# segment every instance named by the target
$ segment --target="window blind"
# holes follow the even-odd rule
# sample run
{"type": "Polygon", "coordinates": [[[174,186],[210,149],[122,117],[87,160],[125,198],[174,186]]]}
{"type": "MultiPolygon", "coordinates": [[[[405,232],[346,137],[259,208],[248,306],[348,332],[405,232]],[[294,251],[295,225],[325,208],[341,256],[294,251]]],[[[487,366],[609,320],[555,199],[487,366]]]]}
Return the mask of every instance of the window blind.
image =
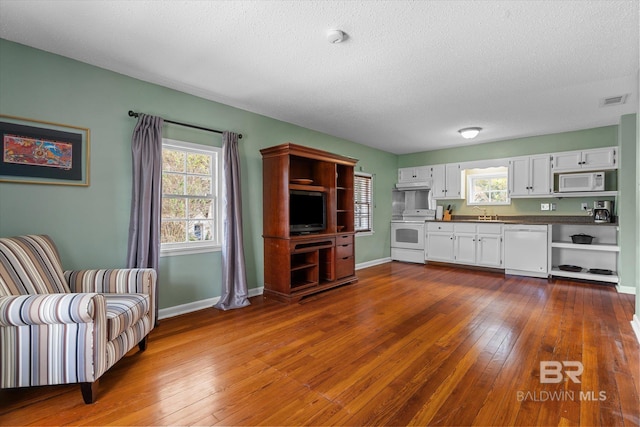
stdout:
{"type": "Polygon", "coordinates": [[[355,174],[354,181],[354,193],[355,205],[354,209],[355,225],[355,231],[358,232],[372,231],[372,175],[367,175],[355,174]]]}

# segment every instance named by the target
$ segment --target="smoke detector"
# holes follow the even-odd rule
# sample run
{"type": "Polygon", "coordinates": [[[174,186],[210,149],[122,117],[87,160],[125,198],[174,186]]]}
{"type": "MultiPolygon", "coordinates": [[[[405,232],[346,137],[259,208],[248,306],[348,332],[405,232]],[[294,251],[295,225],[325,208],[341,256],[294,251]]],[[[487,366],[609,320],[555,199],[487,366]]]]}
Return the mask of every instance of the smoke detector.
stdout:
{"type": "Polygon", "coordinates": [[[621,105],[625,103],[628,96],[628,94],[624,94],[624,95],[615,96],[604,98],[600,100],[600,107],[610,106],[621,105]]]}
{"type": "Polygon", "coordinates": [[[327,31],[327,39],[329,43],[334,44],[339,43],[345,40],[346,36],[344,32],[340,30],[336,29],[331,29],[327,31]]]}

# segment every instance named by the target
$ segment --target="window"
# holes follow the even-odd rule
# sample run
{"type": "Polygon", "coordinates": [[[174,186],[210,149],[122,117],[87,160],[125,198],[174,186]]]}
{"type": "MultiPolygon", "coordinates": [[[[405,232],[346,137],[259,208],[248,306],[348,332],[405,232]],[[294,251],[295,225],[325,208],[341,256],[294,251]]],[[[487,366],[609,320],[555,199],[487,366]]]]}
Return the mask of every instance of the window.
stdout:
{"type": "Polygon", "coordinates": [[[355,232],[372,232],[373,221],[372,218],[373,206],[372,197],[372,174],[356,173],[354,179],[354,192],[355,208],[354,206],[355,228],[355,232]]]}
{"type": "Polygon", "coordinates": [[[467,204],[472,205],[503,205],[510,204],[510,199],[508,193],[508,181],[506,168],[491,168],[499,170],[490,172],[467,174],[467,204]]]}
{"type": "Polygon", "coordinates": [[[182,254],[212,251],[219,248],[221,240],[219,204],[219,187],[220,183],[219,172],[219,148],[173,140],[163,139],[162,184],[161,241],[161,253],[166,254],[182,254]]]}

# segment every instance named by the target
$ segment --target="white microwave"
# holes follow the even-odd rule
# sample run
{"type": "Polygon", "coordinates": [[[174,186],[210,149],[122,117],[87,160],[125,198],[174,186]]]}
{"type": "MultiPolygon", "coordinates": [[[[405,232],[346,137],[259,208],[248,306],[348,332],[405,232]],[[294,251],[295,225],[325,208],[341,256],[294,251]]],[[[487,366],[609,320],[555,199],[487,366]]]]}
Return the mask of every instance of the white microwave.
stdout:
{"type": "Polygon", "coordinates": [[[605,176],[604,172],[589,172],[586,173],[559,174],[559,192],[579,192],[600,191],[604,191],[605,187],[605,176]]]}

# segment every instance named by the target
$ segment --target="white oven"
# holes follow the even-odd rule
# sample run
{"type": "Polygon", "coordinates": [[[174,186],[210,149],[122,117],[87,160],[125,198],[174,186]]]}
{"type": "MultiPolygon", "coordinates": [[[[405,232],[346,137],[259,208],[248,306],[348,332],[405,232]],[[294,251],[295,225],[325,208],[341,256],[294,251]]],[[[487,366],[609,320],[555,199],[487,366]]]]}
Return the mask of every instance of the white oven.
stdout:
{"type": "Polygon", "coordinates": [[[413,221],[399,220],[391,222],[391,256],[392,260],[421,263],[425,262],[424,250],[425,248],[425,221],[413,221]]]}

